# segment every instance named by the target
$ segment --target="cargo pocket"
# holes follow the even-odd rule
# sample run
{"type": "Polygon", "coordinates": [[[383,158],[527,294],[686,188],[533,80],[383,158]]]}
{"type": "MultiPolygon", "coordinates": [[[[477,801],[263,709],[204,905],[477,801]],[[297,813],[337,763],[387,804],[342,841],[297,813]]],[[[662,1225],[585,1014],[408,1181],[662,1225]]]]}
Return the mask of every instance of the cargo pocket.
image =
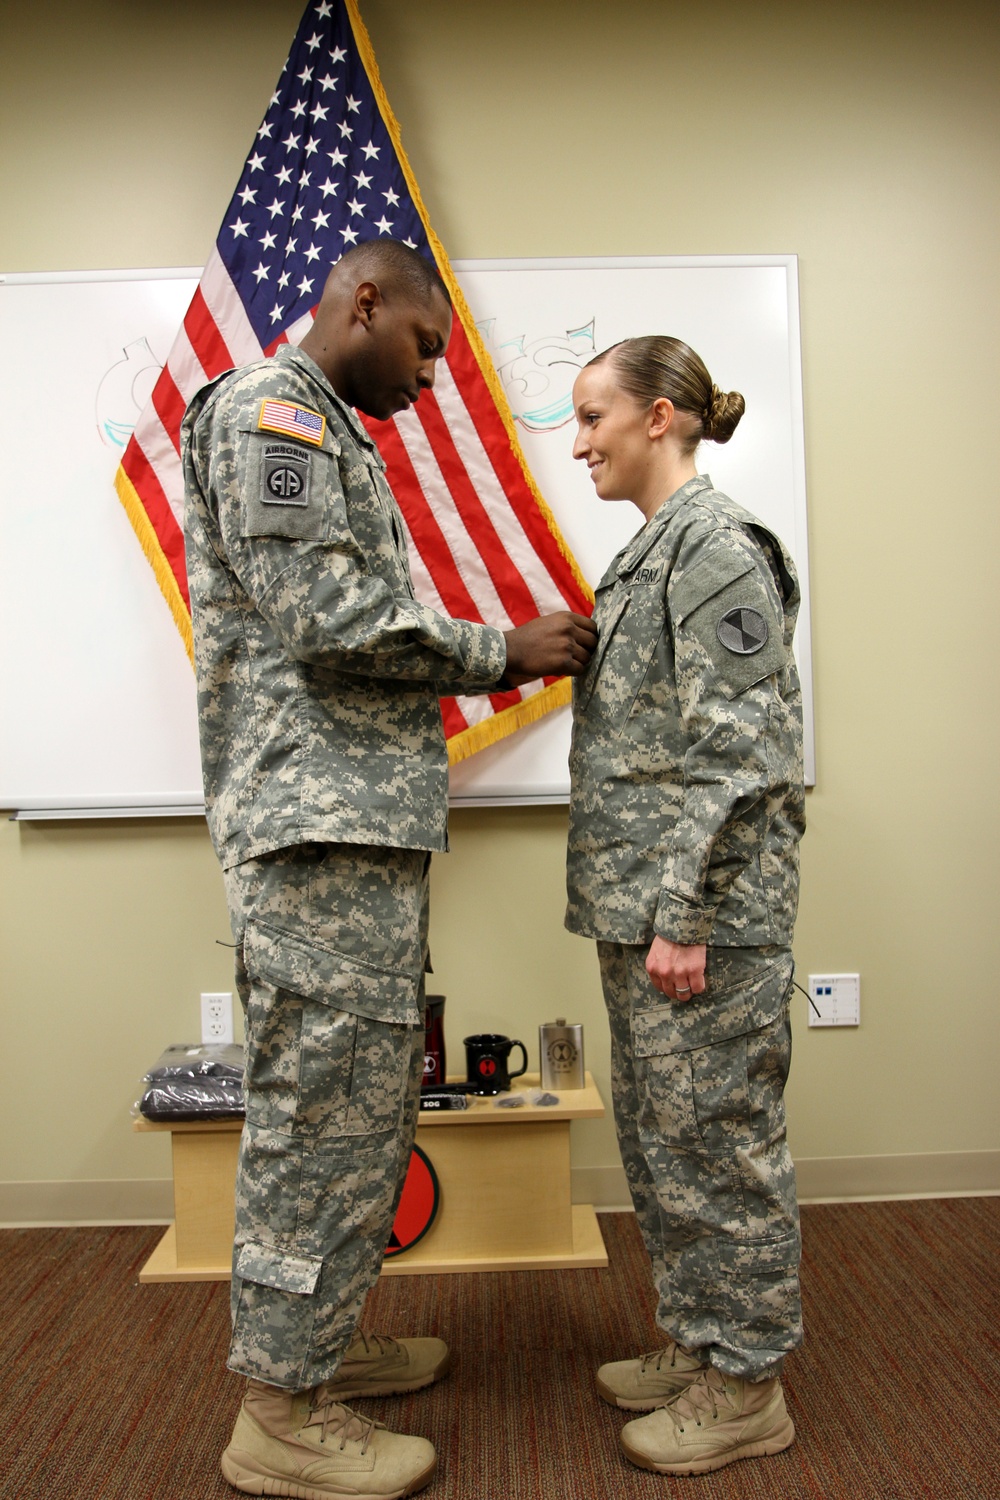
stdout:
{"type": "Polygon", "coordinates": [[[233,1370],[291,1390],[307,1385],[305,1371],[317,1318],[317,1290],[323,1263],[320,1259],[300,1254],[290,1254],[254,1240],[243,1245],[237,1256],[233,1287],[233,1319],[228,1365],[233,1370]]]}
{"type": "Polygon", "coordinates": [[[641,1091],[639,1136],[652,1170],[669,1175],[680,1219],[688,1218],[744,1244],[760,1236],[777,1241],[795,1229],[793,1180],[783,1135],[782,1074],[771,1033],[780,1045],[791,966],[791,957],[781,950],[709,950],[707,993],[686,1003],[636,1004],[631,1019],[633,1048],[641,1091]]]}
{"type": "Polygon", "coordinates": [[[247,1012],[248,1118],[255,1124],[317,1141],[346,1136],[378,1145],[374,1139],[400,1128],[408,1086],[414,1029],[421,1021],[417,1000],[420,976],[408,971],[392,970],[347,956],[255,919],[246,928],[243,957],[253,986],[247,1012]]]}
{"type": "Polygon", "coordinates": [[[247,1242],[239,1251],[236,1266],[237,1275],[244,1281],[299,1295],[309,1295],[315,1290],[323,1265],[321,1258],[289,1254],[258,1242],[247,1242]]]}
{"type": "Polygon", "coordinates": [[[648,1050],[640,1053],[637,1048],[636,1057],[643,1061],[636,1071],[641,1082],[639,1127],[641,1140],[655,1140],[670,1148],[680,1147],[700,1152],[703,1145],[698,1127],[689,1053],[664,1053],[648,1050]]]}
{"type": "Polygon", "coordinates": [[[689,1051],[748,1034],[777,1018],[785,1008],[794,970],[791,954],[784,949],[733,949],[708,947],[705,992],[683,1003],[664,1001],[644,976],[631,990],[632,998],[631,1026],[636,1057],[689,1051]]]}
{"type": "Polygon", "coordinates": [[[647,1084],[643,1106],[643,1126],[655,1125],[667,1143],[716,1155],[729,1155],[739,1144],[747,1148],[751,1141],[751,1110],[747,1071],[747,1040],[740,1035],[714,1045],[684,1051],[664,1053],[653,1049],[656,1043],[647,1041],[645,1050],[636,1049],[636,1056],[642,1058],[647,1084]]]}
{"type": "Polygon", "coordinates": [[[732,1342],[744,1350],[779,1352],[795,1348],[801,1340],[801,1306],[798,1270],[800,1255],[800,1241],[797,1231],[778,1238],[750,1240],[742,1244],[722,1241],[717,1246],[718,1290],[732,1342]]]}

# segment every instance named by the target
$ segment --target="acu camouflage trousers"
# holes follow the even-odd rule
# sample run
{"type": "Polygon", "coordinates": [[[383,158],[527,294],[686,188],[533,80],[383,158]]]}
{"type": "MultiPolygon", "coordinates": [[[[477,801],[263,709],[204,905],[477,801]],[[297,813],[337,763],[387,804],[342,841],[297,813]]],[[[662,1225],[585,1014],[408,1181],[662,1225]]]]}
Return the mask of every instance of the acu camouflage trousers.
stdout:
{"type": "Polygon", "coordinates": [[[597,943],[612,1040],[612,1080],[616,1126],[629,1187],[652,1266],[659,1302],[656,1321],[666,1334],[726,1373],[756,1380],[777,1373],[785,1354],[800,1345],[802,1337],[798,1276],[800,1241],[793,1165],[787,1148],[783,1094],[792,1050],[788,1009],[793,969],[790,952],[779,948],[709,948],[705,994],[684,1003],[670,1001],[653,988],[643,967],[648,946],[597,943]]]}
{"type": "Polygon", "coordinates": [[[428,855],[422,851],[341,844],[308,844],[252,860],[224,872],[236,953],[236,977],[245,1017],[246,1118],[237,1171],[230,1369],[289,1390],[306,1389],[335,1374],[368,1291],[378,1275],[414,1140],[423,1062],[423,975],[427,937],[428,855]]]}

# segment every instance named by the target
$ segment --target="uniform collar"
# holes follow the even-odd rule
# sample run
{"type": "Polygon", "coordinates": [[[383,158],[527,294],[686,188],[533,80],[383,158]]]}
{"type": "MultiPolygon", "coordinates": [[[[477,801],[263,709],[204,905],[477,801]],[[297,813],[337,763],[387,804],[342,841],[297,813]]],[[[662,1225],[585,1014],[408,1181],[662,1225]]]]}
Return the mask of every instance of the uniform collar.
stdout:
{"type": "Polygon", "coordinates": [[[661,505],[621,552],[614,566],[617,577],[622,577],[633,570],[656,541],[683,505],[697,495],[713,488],[709,475],[696,475],[677,490],[661,505]]]}
{"type": "Polygon", "coordinates": [[[376,444],[361,422],[355,410],[338,396],[321,368],[312,358],[297,346],[287,343],[279,346],[273,357],[277,360],[298,366],[315,384],[319,385],[330,402],[334,405],[358,443],[371,452],[379,461],[380,466],[384,467],[376,444]]]}

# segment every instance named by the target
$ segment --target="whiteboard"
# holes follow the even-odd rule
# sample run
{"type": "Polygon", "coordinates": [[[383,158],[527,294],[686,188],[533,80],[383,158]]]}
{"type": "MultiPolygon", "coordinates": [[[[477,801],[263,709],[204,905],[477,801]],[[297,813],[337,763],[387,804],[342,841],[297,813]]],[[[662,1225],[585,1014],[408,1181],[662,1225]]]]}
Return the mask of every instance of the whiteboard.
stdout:
{"type": "Polygon", "coordinates": [[[193,674],[179,634],[115,491],[112,481],[125,444],[190,302],[200,272],[170,270],[5,277],[0,288],[0,336],[5,355],[0,376],[2,441],[8,456],[0,505],[0,806],[22,810],[204,810],[193,674]]]}
{"type": "MultiPolygon", "coordinates": [[[[193,675],[178,634],[112,485],[119,458],[194,291],[199,272],[191,269],[13,275],[0,278],[0,331],[6,356],[0,376],[0,417],[6,460],[0,511],[0,804],[28,816],[189,813],[203,810],[193,675]]],[[[595,352],[625,336],[653,331],[676,333],[699,351],[719,385],[745,393],[748,411],[730,446],[706,445],[713,482],[782,534],[800,569],[804,599],[796,643],[806,700],[809,780],[813,763],[807,555],[797,288],[794,256],[731,258],[457,262],[454,267],[506,388],[527,459],[585,575],[592,584],[642,520],[632,506],[598,501],[582,464],[573,464],[569,393],[578,368],[595,352]]],[[[453,768],[451,791],[455,804],[561,801],[568,795],[569,710],[563,709],[453,768]]]]}

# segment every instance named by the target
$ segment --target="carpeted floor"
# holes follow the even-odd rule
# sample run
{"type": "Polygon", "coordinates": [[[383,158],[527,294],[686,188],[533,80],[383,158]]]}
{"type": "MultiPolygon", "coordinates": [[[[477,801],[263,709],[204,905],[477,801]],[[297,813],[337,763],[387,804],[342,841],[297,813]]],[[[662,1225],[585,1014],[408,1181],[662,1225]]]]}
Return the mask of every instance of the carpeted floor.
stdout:
{"type": "MultiPolygon", "coordinates": [[[[630,1356],[656,1346],[648,1268],[632,1215],[602,1216],[611,1260],[608,1270],[388,1279],[376,1287],[364,1323],[391,1334],[440,1332],[452,1345],[456,1364],[450,1379],[416,1397],[356,1404],[394,1427],[430,1436],[441,1455],[438,1476],[424,1494],[431,1500],[904,1500],[1000,1500],[1000,1339],[997,1334],[999,1197],[810,1207],[803,1210],[807,1345],[786,1367],[786,1391],[799,1439],[788,1452],[693,1479],[666,1479],[635,1469],[618,1454],[617,1435],[626,1418],[595,1397],[592,1371],[603,1360],[630,1356]]],[[[226,1284],[139,1286],[136,1274],[161,1231],[127,1228],[0,1231],[0,1272],[7,1295],[0,1344],[0,1494],[7,1500],[223,1500],[234,1495],[219,1474],[218,1461],[240,1398],[241,1382],[223,1371],[228,1313],[226,1284]]]]}

